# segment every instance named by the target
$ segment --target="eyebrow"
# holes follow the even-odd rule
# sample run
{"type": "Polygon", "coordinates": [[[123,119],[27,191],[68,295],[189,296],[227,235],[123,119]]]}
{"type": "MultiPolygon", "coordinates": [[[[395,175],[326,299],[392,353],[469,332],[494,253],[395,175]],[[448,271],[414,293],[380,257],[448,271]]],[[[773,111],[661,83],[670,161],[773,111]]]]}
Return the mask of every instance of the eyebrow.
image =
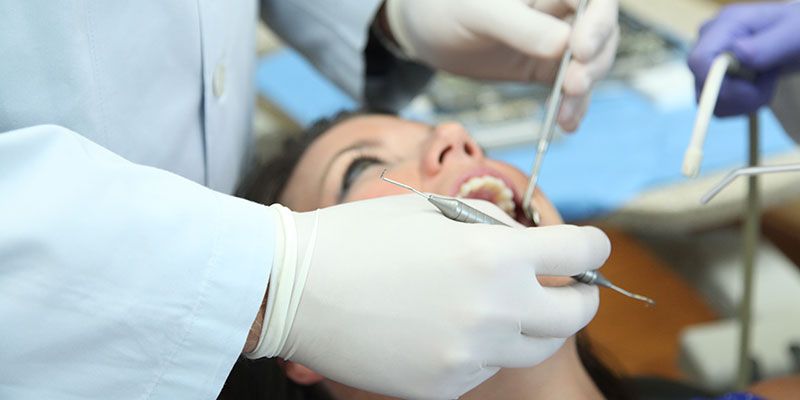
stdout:
{"type": "Polygon", "coordinates": [[[332,166],[341,156],[352,151],[365,148],[378,146],[379,142],[373,139],[362,139],[351,145],[338,151],[327,163],[324,168],[323,173],[318,184],[321,189],[327,180],[332,166]]]}

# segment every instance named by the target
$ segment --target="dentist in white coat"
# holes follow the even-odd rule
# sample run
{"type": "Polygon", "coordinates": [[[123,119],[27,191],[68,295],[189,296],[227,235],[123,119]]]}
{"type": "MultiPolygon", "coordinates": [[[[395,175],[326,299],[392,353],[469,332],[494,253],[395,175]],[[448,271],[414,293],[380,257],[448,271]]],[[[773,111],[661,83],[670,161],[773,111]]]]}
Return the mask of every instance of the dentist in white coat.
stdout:
{"type": "MultiPolygon", "coordinates": [[[[400,99],[426,79],[429,66],[484,78],[549,81],[560,54],[570,45],[576,54],[567,79],[565,109],[559,120],[565,129],[574,129],[583,114],[592,84],[610,68],[617,42],[616,0],[595,0],[574,31],[564,20],[572,13],[575,1],[463,1],[449,0],[273,1],[149,0],[127,1],[75,0],[0,0],[0,355],[0,399],[213,399],[238,356],[291,358],[349,385],[406,398],[455,398],[503,368],[538,364],[591,319],[597,308],[597,289],[583,285],[560,288],[540,288],[533,274],[571,275],[601,266],[610,251],[607,239],[598,229],[563,226],[535,230],[459,224],[439,216],[417,198],[400,197],[355,203],[302,214],[278,206],[264,207],[231,197],[248,147],[253,100],[254,36],[258,12],[276,31],[346,90],[360,99],[400,99]],[[365,51],[370,34],[385,47],[375,55],[365,51]]],[[[498,215],[500,209],[475,203],[498,215]]]]}

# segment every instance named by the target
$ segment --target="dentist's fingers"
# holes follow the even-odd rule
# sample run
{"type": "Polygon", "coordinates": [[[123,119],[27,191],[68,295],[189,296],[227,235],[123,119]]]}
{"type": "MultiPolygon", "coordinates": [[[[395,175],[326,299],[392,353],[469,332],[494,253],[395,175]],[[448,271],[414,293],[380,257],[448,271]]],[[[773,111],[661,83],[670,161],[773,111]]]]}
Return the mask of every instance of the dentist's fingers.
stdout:
{"type": "Polygon", "coordinates": [[[554,16],[560,19],[563,19],[573,15],[578,5],[579,0],[527,0],[531,7],[543,12],[554,16]]]}
{"type": "Polygon", "coordinates": [[[566,338],[575,334],[589,323],[596,313],[599,306],[599,290],[597,286],[576,283],[567,286],[555,287],[542,287],[540,294],[531,297],[530,312],[523,314],[521,321],[522,333],[528,335],[537,337],[566,338]]]}
{"type": "Polygon", "coordinates": [[[618,33],[618,7],[617,0],[593,0],[588,3],[587,8],[583,15],[579,17],[574,27],[570,40],[570,45],[572,49],[575,60],[584,63],[588,63],[598,57],[605,47],[614,40],[613,36],[618,33]]]}
{"type": "Polygon", "coordinates": [[[509,346],[499,351],[493,351],[487,358],[487,362],[489,367],[502,366],[508,368],[524,368],[536,365],[552,355],[564,344],[565,338],[544,338],[532,337],[524,335],[519,335],[512,339],[509,346]]]}
{"type": "Polygon", "coordinates": [[[800,40],[796,39],[797,23],[790,23],[786,21],[782,21],[749,36],[743,37],[733,42],[732,49],[743,65],[758,71],[767,71],[779,68],[788,64],[797,63],[800,53],[800,40]],[[784,40],[789,37],[795,37],[795,40],[784,40]],[[775,43],[783,43],[777,47],[775,43]]]}
{"type": "Polygon", "coordinates": [[[573,132],[577,130],[587,111],[591,97],[590,93],[583,96],[569,97],[565,97],[562,103],[562,107],[557,117],[557,121],[560,127],[566,132],[573,132]]]}
{"type": "Polygon", "coordinates": [[[595,57],[586,61],[580,61],[576,56],[570,64],[566,72],[563,90],[564,98],[558,117],[558,123],[564,130],[570,132],[576,130],[587,110],[591,91],[595,83],[604,77],[612,67],[617,49],[619,38],[619,30],[614,26],[611,39],[605,41],[595,57]]]}
{"type": "Polygon", "coordinates": [[[499,1],[487,8],[473,22],[477,33],[493,38],[506,45],[532,58],[539,59],[556,59],[562,54],[567,45],[571,29],[567,23],[557,18],[529,7],[525,3],[516,1],[499,1]]]}
{"type": "Polygon", "coordinates": [[[576,56],[576,52],[573,52],[573,58],[568,67],[565,78],[564,91],[565,95],[570,96],[582,96],[588,93],[591,89],[592,85],[607,75],[613,64],[618,44],[619,36],[619,30],[614,28],[611,40],[605,41],[599,51],[594,57],[586,59],[581,59],[576,56]]]}
{"type": "Polygon", "coordinates": [[[606,260],[610,253],[610,243],[608,237],[600,230],[594,227],[580,227],[572,225],[555,225],[550,226],[509,231],[503,239],[507,248],[518,249],[513,253],[507,255],[510,262],[521,263],[532,268],[536,275],[570,276],[599,268],[606,260]]]}
{"type": "Polygon", "coordinates": [[[530,228],[525,228],[492,203],[483,200],[461,199],[467,204],[505,223],[522,229],[507,230],[506,226],[494,226],[490,234],[496,235],[493,239],[500,240],[508,247],[519,250],[505,255],[509,262],[532,267],[536,275],[570,276],[599,268],[607,259],[610,254],[610,240],[600,229],[590,226],[558,225],[530,228]]]}
{"type": "Polygon", "coordinates": [[[500,349],[491,349],[487,354],[488,365],[517,368],[535,365],[551,355],[560,348],[566,339],[574,335],[591,321],[597,311],[599,304],[599,291],[597,287],[578,283],[560,287],[540,287],[536,282],[531,282],[531,286],[527,292],[528,296],[518,296],[515,304],[507,306],[506,310],[518,313],[518,316],[496,322],[514,327],[521,333],[505,339],[508,345],[500,349]]]}

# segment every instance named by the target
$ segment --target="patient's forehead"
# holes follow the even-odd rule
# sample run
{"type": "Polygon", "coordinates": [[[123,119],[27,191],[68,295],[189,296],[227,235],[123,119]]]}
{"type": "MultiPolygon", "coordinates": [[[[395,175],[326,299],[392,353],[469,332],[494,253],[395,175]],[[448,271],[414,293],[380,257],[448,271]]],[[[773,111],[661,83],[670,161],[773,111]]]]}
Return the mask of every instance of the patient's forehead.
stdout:
{"type": "Polygon", "coordinates": [[[294,170],[280,199],[281,203],[297,211],[313,210],[320,206],[323,192],[322,182],[327,166],[335,156],[343,150],[362,142],[371,142],[395,152],[414,151],[421,136],[427,134],[428,126],[422,123],[405,120],[394,116],[380,115],[357,115],[338,123],[326,131],[307,148],[294,170]]]}

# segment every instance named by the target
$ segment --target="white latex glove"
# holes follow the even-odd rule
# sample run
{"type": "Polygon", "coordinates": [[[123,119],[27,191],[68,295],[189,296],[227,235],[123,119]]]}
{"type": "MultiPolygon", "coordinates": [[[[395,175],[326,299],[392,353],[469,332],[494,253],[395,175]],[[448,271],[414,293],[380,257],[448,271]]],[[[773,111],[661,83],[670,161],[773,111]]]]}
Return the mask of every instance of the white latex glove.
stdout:
{"type": "MultiPolygon", "coordinates": [[[[349,203],[308,213],[282,211],[284,226],[296,222],[296,249],[289,232],[280,259],[293,263],[272,271],[265,321],[266,328],[257,349],[247,357],[276,356],[301,363],[329,378],[354,387],[403,398],[426,399],[454,399],[492,376],[502,367],[524,367],[537,364],[553,354],[566,339],[588,323],[598,307],[598,288],[581,284],[562,287],[541,287],[534,274],[570,276],[600,266],[610,254],[609,240],[600,230],[591,227],[559,226],[527,229],[457,223],[443,216],[425,200],[413,194],[349,203]]],[[[507,221],[509,216],[495,206],[479,200],[469,203],[507,221]]]]}
{"type": "Polygon", "coordinates": [[[613,62],[619,39],[617,0],[592,0],[572,32],[569,20],[577,6],[577,0],[386,0],[385,10],[391,32],[403,51],[411,58],[449,72],[478,78],[526,81],[552,82],[559,62],[568,42],[573,51],[573,60],[568,68],[564,86],[565,98],[557,122],[568,132],[576,129],[586,110],[592,85],[607,73],[613,62]]]}

